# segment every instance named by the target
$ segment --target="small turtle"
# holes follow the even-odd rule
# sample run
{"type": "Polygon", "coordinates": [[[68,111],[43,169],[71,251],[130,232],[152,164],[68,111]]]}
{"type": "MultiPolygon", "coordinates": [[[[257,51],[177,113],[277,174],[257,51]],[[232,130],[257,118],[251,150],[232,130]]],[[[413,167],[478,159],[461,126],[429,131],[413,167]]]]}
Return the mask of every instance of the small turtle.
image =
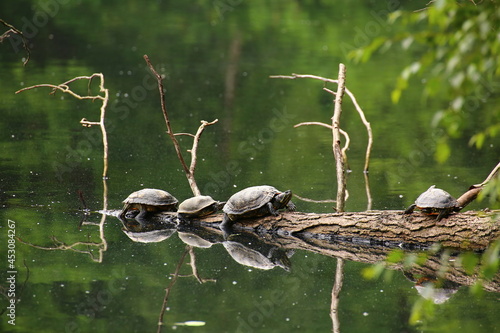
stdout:
{"type": "Polygon", "coordinates": [[[232,195],[224,206],[223,210],[225,214],[222,222],[220,226],[220,229],[227,233],[234,222],[241,219],[272,215],[277,216],[279,208],[280,209],[286,208],[291,211],[295,210],[295,205],[290,201],[292,197],[292,192],[289,190],[282,192],[271,186],[265,185],[260,186],[255,186],[244,189],[232,195]]]}
{"type": "Polygon", "coordinates": [[[184,217],[190,218],[197,217],[203,217],[215,213],[220,210],[224,206],[225,202],[221,202],[215,201],[212,197],[208,196],[196,196],[185,200],[179,205],[178,214],[184,217]]]}
{"type": "Polygon", "coordinates": [[[162,190],[146,188],[132,193],[123,201],[124,206],[120,214],[120,218],[124,218],[126,215],[130,216],[133,214],[126,214],[131,211],[139,211],[139,214],[134,218],[138,219],[142,219],[146,216],[148,212],[155,212],[164,211],[175,212],[177,209],[178,200],[168,192],[162,190]]]}
{"type": "Polygon", "coordinates": [[[424,214],[431,215],[438,215],[436,219],[438,221],[445,217],[449,214],[454,211],[458,211],[459,209],[457,200],[453,197],[447,192],[441,189],[435,188],[435,184],[428,189],[428,190],[423,193],[416,199],[415,203],[410,206],[405,210],[404,214],[411,214],[415,208],[420,209],[424,214]]]}

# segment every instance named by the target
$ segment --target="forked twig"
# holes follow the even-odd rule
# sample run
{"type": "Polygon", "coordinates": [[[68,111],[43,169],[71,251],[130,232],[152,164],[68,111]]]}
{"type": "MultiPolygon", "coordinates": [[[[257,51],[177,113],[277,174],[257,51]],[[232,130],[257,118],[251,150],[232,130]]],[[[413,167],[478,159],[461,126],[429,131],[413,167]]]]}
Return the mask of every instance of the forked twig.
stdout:
{"type": "Polygon", "coordinates": [[[10,33],[12,33],[16,34],[20,36],[22,40],[23,46],[27,54],[26,58],[23,62],[23,66],[26,66],[30,58],[30,50],[28,44],[28,42],[24,35],[22,31],[19,30],[12,25],[8,23],[1,19],[0,18],[0,23],[9,28],[9,29],[0,36],[0,44],[6,38],[10,37],[10,33]]]}
{"type": "Polygon", "coordinates": [[[166,125],[168,134],[172,141],[177,155],[185,174],[194,196],[199,196],[201,193],[198,187],[194,176],[197,160],[197,151],[198,145],[201,135],[206,127],[214,124],[218,122],[218,118],[211,122],[209,122],[202,120],[197,132],[195,135],[188,133],[174,133],[170,122],[166,106],[164,89],[163,84],[163,80],[160,74],[155,69],[150,61],[148,56],[144,55],[145,60],[152,73],[156,77],[160,94],[161,107],[166,125]],[[191,162],[189,167],[188,167],[182,154],[180,145],[176,137],[178,135],[186,135],[194,137],[192,148],[189,150],[191,154],[191,162]]]}
{"type": "Polygon", "coordinates": [[[69,94],[74,97],[80,100],[91,100],[93,101],[97,99],[102,101],[100,117],[99,122],[88,121],[85,117],[79,122],[85,127],[90,127],[93,125],[99,125],[102,133],[103,149],[103,179],[107,179],[108,165],[108,143],[107,134],[105,126],[105,119],[106,109],[109,99],[109,91],[104,86],[104,75],[101,73],[95,73],[90,76],[78,76],[58,85],[48,84],[41,84],[35,85],[18,90],[15,94],[28,90],[41,87],[47,87],[52,88],[51,95],[53,95],[58,91],[69,94]],[[100,79],[99,90],[104,96],[98,95],[93,96],[91,95],[81,95],[76,93],[70,89],[69,84],[78,80],[89,80],[89,90],[92,80],[97,77],[100,79]]]}
{"type": "MultiPolygon", "coordinates": [[[[345,92],[351,99],[362,121],[366,128],[368,136],[368,141],[366,150],[365,159],[364,172],[368,172],[369,168],[369,164],[372,146],[373,144],[373,136],[371,126],[367,120],[362,109],[359,105],[353,93],[345,86],[345,92]]],[[[272,78],[290,79],[305,78],[310,78],[322,81],[326,83],[333,83],[338,84],[338,80],[330,79],[319,76],[306,74],[298,74],[292,73],[292,76],[280,75],[274,75],[269,77],[272,78]]],[[[330,93],[335,94],[333,91],[327,88],[322,88],[326,91],[330,93]]]]}

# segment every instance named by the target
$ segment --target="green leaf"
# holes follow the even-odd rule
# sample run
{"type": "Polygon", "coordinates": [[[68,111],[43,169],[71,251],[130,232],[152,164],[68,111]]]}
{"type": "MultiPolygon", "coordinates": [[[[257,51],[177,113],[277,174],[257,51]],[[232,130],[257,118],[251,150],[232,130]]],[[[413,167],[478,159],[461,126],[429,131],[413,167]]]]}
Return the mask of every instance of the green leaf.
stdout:
{"type": "Polygon", "coordinates": [[[391,264],[397,263],[402,261],[404,257],[404,251],[399,249],[393,249],[388,255],[386,261],[389,263],[393,263],[391,264]]]}
{"type": "Polygon", "coordinates": [[[385,269],[385,264],[383,263],[379,263],[374,265],[373,265],[364,269],[363,269],[361,273],[364,278],[368,280],[379,278],[385,269]]]}
{"type": "Polygon", "coordinates": [[[479,133],[478,133],[471,137],[471,138],[469,141],[469,145],[471,146],[475,145],[477,149],[481,149],[484,143],[486,136],[483,132],[479,133]]]}
{"type": "Polygon", "coordinates": [[[436,147],[435,158],[438,163],[443,163],[447,161],[451,154],[451,150],[450,147],[447,142],[443,141],[439,142],[438,142],[436,147]]]}
{"type": "Polygon", "coordinates": [[[472,275],[474,273],[479,262],[479,259],[477,255],[471,252],[467,252],[460,255],[461,265],[465,271],[468,275],[472,275]]]}

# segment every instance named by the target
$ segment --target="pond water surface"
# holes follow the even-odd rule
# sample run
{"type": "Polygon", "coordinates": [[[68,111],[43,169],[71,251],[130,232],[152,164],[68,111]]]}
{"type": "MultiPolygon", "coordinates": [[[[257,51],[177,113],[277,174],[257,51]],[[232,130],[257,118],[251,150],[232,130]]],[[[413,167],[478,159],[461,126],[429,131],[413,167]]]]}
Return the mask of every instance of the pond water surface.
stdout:
{"type": "MultiPolygon", "coordinates": [[[[164,78],[167,106],[174,131],[195,133],[202,120],[219,122],[206,128],[199,145],[196,179],[202,192],[222,201],[247,186],[268,184],[316,201],[336,198],[335,170],[331,150],[331,131],[317,126],[292,127],[304,121],[331,122],[333,102],[320,81],[270,79],[269,75],[299,73],[336,78],[339,62],[347,66],[347,86],[356,96],[373,128],[374,140],[369,177],[372,201],[367,199],[363,171],[367,134],[351,102],[345,99],[341,125],[350,135],[347,211],[403,209],[433,183],[458,197],[471,185],[482,181],[498,161],[498,149],[493,145],[480,151],[467,145],[468,137],[452,141],[452,158],[440,165],[432,158],[440,129],[431,127],[433,113],[448,101],[423,99],[421,83],[415,80],[396,106],[389,99],[398,73],[415,57],[411,52],[394,49],[363,64],[352,63],[345,54],[378,36],[401,28],[383,23],[390,8],[384,1],[337,1],[331,4],[315,1],[255,1],[197,1],[190,3],[119,1],[25,1],[0,5],[0,18],[24,30],[31,42],[31,57],[25,68],[21,64],[26,54],[20,45],[5,40],[1,45],[0,189],[2,305],[1,331],[14,332],[155,332],[164,307],[163,331],[232,332],[328,332],[338,325],[341,332],[500,332],[498,284],[489,283],[483,293],[472,292],[468,285],[441,286],[450,291],[444,301],[424,302],[415,277],[393,268],[373,279],[367,279],[377,268],[372,261],[360,259],[368,252],[383,261],[391,249],[344,245],[338,253],[357,253],[358,260],[343,260],[343,282],[336,315],[331,318],[332,294],[338,260],[333,256],[306,250],[287,251],[268,244],[260,245],[265,257],[281,256],[279,260],[257,268],[231,256],[233,246],[209,234],[207,241],[187,249],[194,236],[167,227],[141,238],[127,231],[117,217],[99,214],[99,210],[118,210],[129,193],[147,187],[167,190],[181,200],[193,196],[166,131],[156,84],[142,57],[146,53],[164,78]],[[110,98],[106,118],[109,146],[109,179],[102,181],[103,166],[101,133],[98,126],[82,127],[79,120],[99,121],[100,101],[78,100],[66,94],[49,95],[49,87],[14,94],[19,89],[41,83],[59,84],[77,76],[103,73],[110,98]],[[9,239],[15,239],[15,261],[7,258],[9,239]],[[9,309],[10,290],[16,294],[15,310],[9,309]],[[172,283],[168,300],[164,306],[165,289],[172,283]],[[192,275],[195,266],[199,278],[192,275]]],[[[333,203],[314,203],[293,198],[299,212],[332,213],[333,203]]],[[[183,150],[190,149],[192,137],[178,136],[183,150]]],[[[487,202],[474,202],[467,209],[484,209],[487,202]]],[[[87,94],[87,82],[73,86],[82,94],[87,94]]],[[[261,240],[243,238],[242,244],[257,243],[261,240]]],[[[96,78],[91,93],[98,94],[96,78]]],[[[416,4],[401,2],[403,9],[416,4]]]]}

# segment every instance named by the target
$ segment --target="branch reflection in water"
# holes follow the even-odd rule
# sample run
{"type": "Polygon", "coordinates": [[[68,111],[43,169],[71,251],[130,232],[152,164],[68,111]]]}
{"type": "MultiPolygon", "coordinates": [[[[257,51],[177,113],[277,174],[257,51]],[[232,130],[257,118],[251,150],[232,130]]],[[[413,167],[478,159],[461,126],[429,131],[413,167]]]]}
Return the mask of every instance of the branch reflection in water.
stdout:
{"type": "MultiPolygon", "coordinates": [[[[174,274],[175,278],[193,276],[201,283],[215,280],[199,278],[194,255],[194,248],[212,250],[214,246],[221,245],[237,263],[249,267],[264,270],[270,270],[278,266],[291,274],[297,275],[298,280],[292,278],[293,282],[286,290],[298,290],[301,285],[297,281],[310,278],[310,274],[315,273],[319,267],[312,267],[293,269],[292,256],[298,249],[338,259],[334,283],[332,288],[330,310],[333,332],[340,332],[340,322],[338,316],[341,290],[343,281],[344,264],[347,260],[370,264],[363,272],[365,278],[376,278],[388,272],[400,271],[409,281],[414,282],[416,293],[422,297],[414,304],[410,321],[420,318],[419,312],[425,302],[429,302],[437,306],[446,302],[463,286],[474,286],[479,283],[485,291],[500,293],[500,275],[485,276],[482,266],[467,267],[463,258],[471,253],[435,246],[428,248],[406,247],[406,249],[390,244],[363,242],[356,239],[319,239],[300,237],[296,235],[281,235],[257,228],[243,227],[226,239],[216,224],[207,223],[200,219],[177,219],[175,213],[162,213],[147,222],[130,221],[123,230],[131,240],[139,242],[167,241],[175,232],[187,246],[178,263],[182,263],[188,252],[191,256],[192,275],[181,275],[177,269],[174,274]],[[152,240],[152,235],[157,238],[152,240]]],[[[257,305],[257,310],[237,319],[241,329],[260,327],[264,319],[269,317],[277,307],[283,305],[286,295],[282,292],[274,290],[257,305]]],[[[484,262],[488,259],[481,259],[475,263],[484,262]]],[[[169,291],[174,286],[171,280],[169,291]]],[[[481,251],[475,251],[478,256],[481,251]]]]}

